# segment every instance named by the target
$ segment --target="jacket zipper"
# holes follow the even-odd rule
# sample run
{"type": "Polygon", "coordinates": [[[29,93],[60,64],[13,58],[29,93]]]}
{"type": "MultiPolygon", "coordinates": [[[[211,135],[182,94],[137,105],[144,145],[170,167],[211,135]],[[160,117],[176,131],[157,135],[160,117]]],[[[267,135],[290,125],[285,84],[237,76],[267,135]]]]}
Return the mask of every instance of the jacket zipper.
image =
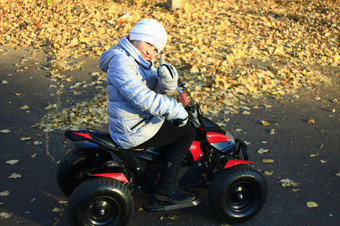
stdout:
{"type": "Polygon", "coordinates": [[[146,118],[145,118],[139,122],[134,126],[130,129],[133,130],[139,125],[145,121],[146,121],[146,118]]]}
{"type": "Polygon", "coordinates": [[[133,130],[134,129],[142,123],[146,121],[146,120],[150,121],[154,116],[150,116],[152,117],[145,118],[139,122],[134,126],[130,129],[133,130]]]}

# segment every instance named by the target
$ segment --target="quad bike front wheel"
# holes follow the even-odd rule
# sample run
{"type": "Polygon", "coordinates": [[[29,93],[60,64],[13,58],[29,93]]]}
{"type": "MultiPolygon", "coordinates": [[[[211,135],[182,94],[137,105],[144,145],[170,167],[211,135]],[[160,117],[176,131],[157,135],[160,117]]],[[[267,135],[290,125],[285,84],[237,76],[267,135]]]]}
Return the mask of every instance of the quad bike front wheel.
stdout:
{"type": "Polygon", "coordinates": [[[87,226],[92,225],[125,225],[131,217],[134,206],[133,200],[130,192],[126,186],[122,182],[107,178],[94,178],[85,181],[75,189],[70,198],[68,206],[68,218],[71,225],[87,226]]]}
{"type": "Polygon", "coordinates": [[[239,223],[247,220],[254,216],[262,207],[266,201],[267,191],[267,184],[263,176],[254,168],[248,165],[239,165],[223,171],[216,176],[211,185],[209,191],[209,202],[212,209],[216,214],[218,219],[226,223],[239,223]]]}

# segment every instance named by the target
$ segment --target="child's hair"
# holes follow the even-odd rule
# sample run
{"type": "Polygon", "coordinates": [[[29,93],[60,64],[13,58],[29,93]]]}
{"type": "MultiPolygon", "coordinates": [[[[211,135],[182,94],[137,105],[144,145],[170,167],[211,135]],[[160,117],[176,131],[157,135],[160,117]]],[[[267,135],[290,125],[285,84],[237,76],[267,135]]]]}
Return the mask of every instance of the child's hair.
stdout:
{"type": "Polygon", "coordinates": [[[133,27],[130,33],[129,38],[130,40],[143,41],[149,43],[153,45],[157,48],[159,54],[164,48],[166,44],[167,40],[167,34],[163,25],[158,22],[158,21],[151,19],[142,19],[133,27]]]}

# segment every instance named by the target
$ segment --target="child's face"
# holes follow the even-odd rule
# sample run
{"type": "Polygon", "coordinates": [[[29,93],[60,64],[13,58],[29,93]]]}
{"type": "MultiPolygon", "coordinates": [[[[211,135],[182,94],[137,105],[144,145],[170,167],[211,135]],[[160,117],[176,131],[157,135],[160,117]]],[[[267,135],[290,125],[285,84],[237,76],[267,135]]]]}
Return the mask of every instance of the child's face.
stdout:
{"type": "Polygon", "coordinates": [[[158,52],[156,47],[149,43],[142,41],[138,41],[134,40],[133,42],[132,40],[132,44],[137,48],[139,52],[146,61],[150,61],[156,56],[158,52]]]}

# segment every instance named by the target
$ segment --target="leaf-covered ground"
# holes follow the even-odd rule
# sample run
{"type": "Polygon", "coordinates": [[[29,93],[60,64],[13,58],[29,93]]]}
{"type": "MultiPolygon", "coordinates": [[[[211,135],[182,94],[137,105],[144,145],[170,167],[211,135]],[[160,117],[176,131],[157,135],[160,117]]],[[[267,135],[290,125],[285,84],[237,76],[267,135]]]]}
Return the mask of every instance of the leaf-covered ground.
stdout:
{"type": "MultiPolygon", "coordinates": [[[[324,70],[330,75],[337,72],[331,68],[338,68],[340,63],[339,41],[340,17],[339,2],[335,0],[324,1],[306,0],[251,0],[245,1],[235,0],[219,1],[215,0],[203,1],[196,0],[184,1],[181,10],[170,11],[166,9],[164,1],[146,0],[115,1],[93,0],[54,0],[49,7],[45,1],[22,0],[12,1],[0,0],[0,45],[12,47],[32,47],[47,53],[49,61],[46,70],[50,71],[52,79],[63,81],[70,79],[61,76],[61,71],[77,69],[81,66],[80,56],[99,57],[104,50],[116,44],[121,37],[128,34],[132,27],[142,18],[153,18],[159,20],[165,27],[168,33],[168,44],[164,51],[167,61],[175,65],[192,90],[192,94],[202,105],[205,112],[216,113],[220,111],[237,112],[242,106],[243,100],[264,95],[272,95],[279,96],[291,93],[302,87],[310,88],[319,83],[331,84],[330,76],[324,76],[324,70]]],[[[67,124],[82,125],[88,122],[103,122],[105,109],[105,89],[93,100],[79,104],[69,109],[59,109],[57,105],[46,106],[52,113],[47,116],[49,123],[46,128],[59,128],[67,124]],[[87,115],[88,119],[82,119],[80,115],[87,115]]],[[[104,74],[98,72],[96,84],[104,82],[104,74]]]]}

